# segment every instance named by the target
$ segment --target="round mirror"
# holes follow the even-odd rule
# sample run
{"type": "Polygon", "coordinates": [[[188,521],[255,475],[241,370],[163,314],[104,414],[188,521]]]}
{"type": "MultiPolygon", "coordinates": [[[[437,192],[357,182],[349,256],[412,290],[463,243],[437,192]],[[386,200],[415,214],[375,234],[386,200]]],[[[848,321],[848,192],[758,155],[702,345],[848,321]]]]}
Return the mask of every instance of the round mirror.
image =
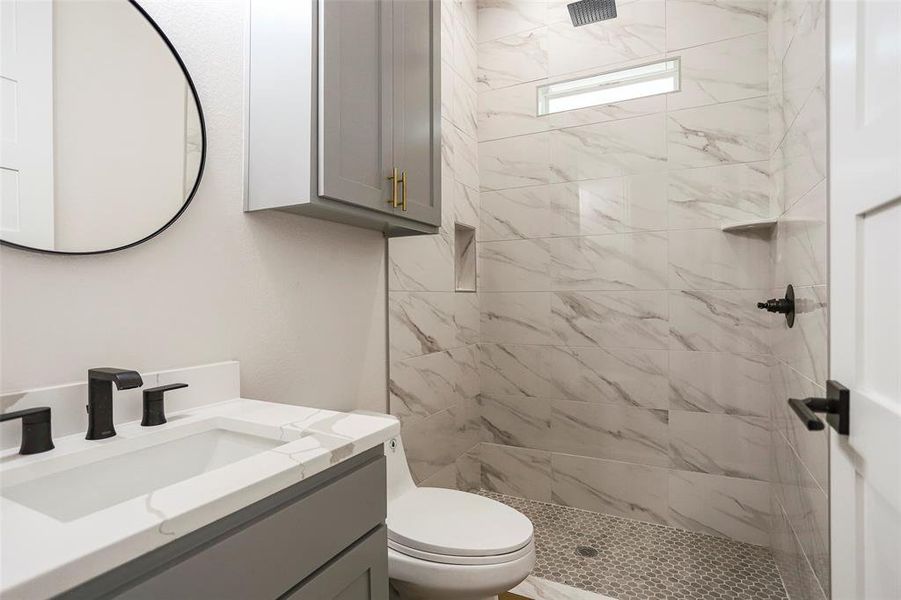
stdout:
{"type": "Polygon", "coordinates": [[[70,254],[91,254],[119,250],[141,243],[163,231],[184,212],[199,184],[205,159],[206,140],[202,111],[192,80],[171,43],[147,14],[132,0],[2,0],[0,20],[0,121],[2,144],[0,151],[0,238],[3,244],[37,251],[70,254]]]}

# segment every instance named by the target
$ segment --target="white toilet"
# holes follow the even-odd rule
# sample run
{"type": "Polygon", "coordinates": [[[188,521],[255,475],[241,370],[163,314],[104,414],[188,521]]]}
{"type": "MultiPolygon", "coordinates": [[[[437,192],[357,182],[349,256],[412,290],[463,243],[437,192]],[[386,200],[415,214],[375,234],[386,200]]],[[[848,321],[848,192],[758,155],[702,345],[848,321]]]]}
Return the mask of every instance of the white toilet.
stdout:
{"type": "Polygon", "coordinates": [[[386,444],[388,488],[388,517],[389,575],[392,585],[402,600],[479,600],[493,598],[517,585],[528,576],[535,562],[532,522],[518,511],[496,501],[470,493],[438,488],[417,488],[411,476],[400,436],[386,444]]]}

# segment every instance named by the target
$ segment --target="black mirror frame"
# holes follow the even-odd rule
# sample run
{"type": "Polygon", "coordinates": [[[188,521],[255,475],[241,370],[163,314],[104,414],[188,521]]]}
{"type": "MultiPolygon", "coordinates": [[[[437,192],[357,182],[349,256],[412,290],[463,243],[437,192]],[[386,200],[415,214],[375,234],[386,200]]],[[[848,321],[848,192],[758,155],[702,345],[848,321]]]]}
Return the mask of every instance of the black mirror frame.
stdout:
{"type": "Polygon", "coordinates": [[[160,27],[144,9],[134,0],[125,0],[143,16],[160,37],[167,47],[184,75],[197,109],[200,128],[201,142],[201,153],[198,171],[196,179],[182,206],[172,218],[157,230],[141,239],[118,247],[101,250],[78,252],[70,252],[29,247],[0,239],[0,246],[4,246],[37,253],[57,255],[69,255],[73,256],[106,254],[131,248],[148,241],[157,236],[170,227],[187,209],[194,197],[199,187],[204,173],[207,151],[207,139],[204,115],[200,99],[193,81],[182,59],[172,43],[160,27]]]}

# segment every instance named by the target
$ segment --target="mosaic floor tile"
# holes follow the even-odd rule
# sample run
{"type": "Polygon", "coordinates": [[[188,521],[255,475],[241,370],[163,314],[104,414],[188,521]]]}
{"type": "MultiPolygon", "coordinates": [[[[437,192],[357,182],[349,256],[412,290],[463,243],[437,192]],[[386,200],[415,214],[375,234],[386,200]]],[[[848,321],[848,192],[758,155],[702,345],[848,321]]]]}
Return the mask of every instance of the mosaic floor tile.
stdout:
{"type": "Polygon", "coordinates": [[[531,575],[622,600],[786,600],[787,596],[769,548],[693,532],[566,507],[481,491],[482,495],[498,500],[518,510],[531,519],[535,528],[537,561],[531,575]]]}

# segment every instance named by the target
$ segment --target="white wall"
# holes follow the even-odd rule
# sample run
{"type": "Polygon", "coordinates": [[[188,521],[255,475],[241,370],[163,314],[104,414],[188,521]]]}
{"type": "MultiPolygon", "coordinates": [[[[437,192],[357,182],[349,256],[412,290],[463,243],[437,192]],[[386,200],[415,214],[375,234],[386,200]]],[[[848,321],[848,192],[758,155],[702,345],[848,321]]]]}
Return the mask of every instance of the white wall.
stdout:
{"type": "Polygon", "coordinates": [[[186,214],[161,236],[133,249],[109,255],[82,257],[47,256],[4,248],[0,252],[0,390],[7,392],[85,379],[88,367],[117,366],[149,371],[233,359],[241,361],[242,395],[259,399],[340,409],[363,407],[384,411],[386,404],[385,244],[380,233],[280,213],[246,214],[242,212],[244,34],[246,5],[243,1],[158,0],[142,2],[179,50],[197,86],[207,121],[208,146],[207,169],[199,192],[186,214]]]}

